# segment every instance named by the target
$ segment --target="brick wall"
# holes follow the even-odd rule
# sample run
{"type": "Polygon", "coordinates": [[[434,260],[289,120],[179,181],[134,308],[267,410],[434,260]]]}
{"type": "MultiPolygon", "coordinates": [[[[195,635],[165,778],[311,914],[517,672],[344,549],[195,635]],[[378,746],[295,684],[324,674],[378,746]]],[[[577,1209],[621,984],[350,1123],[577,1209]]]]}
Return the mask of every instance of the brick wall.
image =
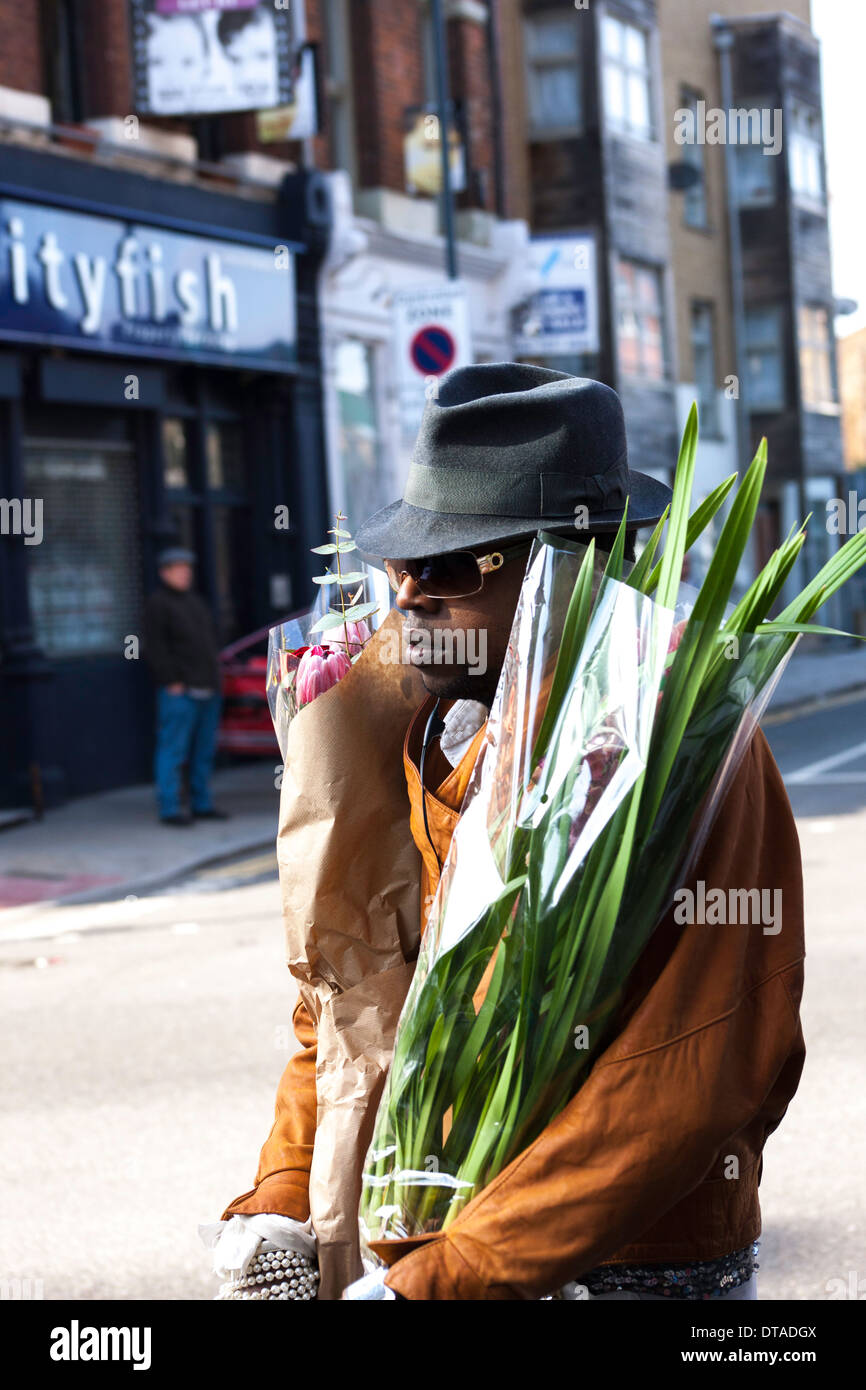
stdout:
{"type": "Polygon", "coordinates": [[[0,85],[33,93],[44,93],[45,83],[40,35],[38,8],[34,0],[26,4],[19,0],[0,0],[0,85]]]}

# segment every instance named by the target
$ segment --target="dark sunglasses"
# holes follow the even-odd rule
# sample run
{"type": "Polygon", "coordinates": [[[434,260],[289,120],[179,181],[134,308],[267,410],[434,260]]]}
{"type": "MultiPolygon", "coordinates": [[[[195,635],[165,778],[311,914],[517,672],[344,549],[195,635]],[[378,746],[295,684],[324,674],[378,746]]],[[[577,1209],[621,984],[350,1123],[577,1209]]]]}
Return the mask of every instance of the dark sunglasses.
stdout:
{"type": "Polygon", "coordinates": [[[524,542],[479,556],[470,551],[458,551],[414,559],[384,560],[384,566],[393,590],[398,592],[405,574],[409,576],[424,596],[447,599],[468,596],[482,591],[485,576],[501,568],[506,561],[528,551],[531,541],[524,542]]]}

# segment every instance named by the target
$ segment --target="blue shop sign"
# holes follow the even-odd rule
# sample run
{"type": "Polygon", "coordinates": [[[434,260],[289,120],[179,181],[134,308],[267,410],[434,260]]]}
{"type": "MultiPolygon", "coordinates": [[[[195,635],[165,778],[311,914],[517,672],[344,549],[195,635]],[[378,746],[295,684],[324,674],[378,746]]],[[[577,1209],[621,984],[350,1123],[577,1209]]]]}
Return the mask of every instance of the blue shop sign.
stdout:
{"type": "Polygon", "coordinates": [[[61,345],[72,348],[253,367],[266,370],[286,370],[296,361],[296,305],[294,256],[287,246],[263,247],[164,230],[157,227],[2,198],[0,202],[0,339],[61,345]]]}

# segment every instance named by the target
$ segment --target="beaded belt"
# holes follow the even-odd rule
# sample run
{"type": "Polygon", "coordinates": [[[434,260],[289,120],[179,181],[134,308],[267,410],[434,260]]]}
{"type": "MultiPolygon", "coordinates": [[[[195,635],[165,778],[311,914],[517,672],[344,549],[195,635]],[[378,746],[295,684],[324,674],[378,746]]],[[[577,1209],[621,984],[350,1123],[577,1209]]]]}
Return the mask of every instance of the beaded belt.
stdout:
{"type": "Polygon", "coordinates": [[[620,1292],[648,1293],[667,1298],[686,1300],[707,1300],[720,1297],[747,1282],[759,1267],[757,1259],[760,1245],[757,1241],[728,1255],[714,1260],[679,1264],[636,1266],[599,1266],[577,1281],[592,1295],[620,1292]]]}

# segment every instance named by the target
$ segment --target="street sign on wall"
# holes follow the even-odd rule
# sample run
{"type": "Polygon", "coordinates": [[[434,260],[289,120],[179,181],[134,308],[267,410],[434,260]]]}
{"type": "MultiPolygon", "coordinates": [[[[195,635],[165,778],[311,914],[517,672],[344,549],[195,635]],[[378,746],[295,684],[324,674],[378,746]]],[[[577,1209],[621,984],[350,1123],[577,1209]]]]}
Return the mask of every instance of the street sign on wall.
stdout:
{"type": "Polygon", "coordinates": [[[401,421],[404,437],[413,439],[418,429],[426,400],[436,395],[439,378],[451,369],[472,363],[471,335],[466,287],[457,281],[400,290],[393,295],[394,333],[401,421]]]}
{"type": "Polygon", "coordinates": [[[514,349],[516,357],[552,357],[597,352],[599,348],[599,324],[595,237],[591,234],[569,237],[538,237],[530,241],[530,262],[538,280],[539,288],[529,301],[515,310],[514,331],[514,349]]]}

